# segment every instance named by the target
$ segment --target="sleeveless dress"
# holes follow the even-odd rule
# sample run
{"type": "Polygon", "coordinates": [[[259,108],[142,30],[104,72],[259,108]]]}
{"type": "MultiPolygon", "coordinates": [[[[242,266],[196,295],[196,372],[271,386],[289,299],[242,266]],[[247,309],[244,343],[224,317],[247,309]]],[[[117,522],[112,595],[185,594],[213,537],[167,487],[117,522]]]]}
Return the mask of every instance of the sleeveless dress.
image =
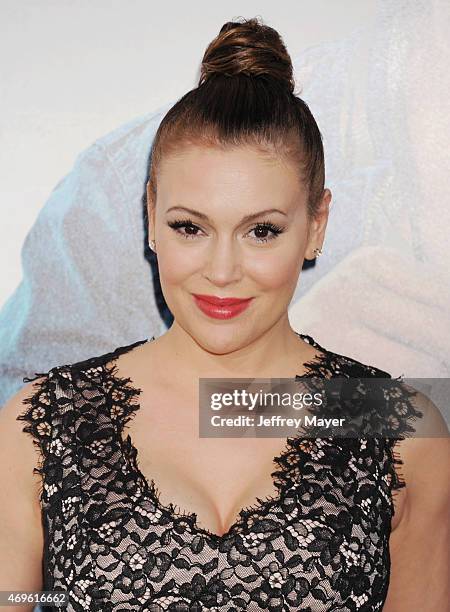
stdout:
{"type": "MultiPolygon", "coordinates": [[[[23,382],[41,379],[33,384],[33,393],[24,402],[26,408],[16,419],[26,421],[23,431],[30,434],[38,452],[38,466],[33,470],[42,477],[40,497],[44,538],[43,563],[43,589],[68,592],[67,611],[145,611],[157,612],[246,611],[365,612],[381,610],[387,595],[390,573],[389,539],[392,517],[395,511],[394,495],[405,483],[397,468],[402,462],[394,445],[403,438],[287,438],[283,452],[272,460],[277,469],[271,474],[277,493],[242,509],[228,532],[220,536],[198,525],[196,513],[160,503],[158,489],[153,479],[149,481],[140,471],[137,452],[129,435],[123,439],[123,428],[139,408],[138,396],[142,390],[134,387],[130,378],[119,378],[115,362],[118,356],[149,340],[145,339],[78,363],[56,366],[23,382]]],[[[306,372],[299,379],[307,376],[390,377],[389,373],[322,348],[310,335],[295,333],[322,352],[305,366],[306,372]]],[[[402,411],[403,434],[413,431],[407,420],[421,415],[409,406],[407,415],[402,411]]]]}

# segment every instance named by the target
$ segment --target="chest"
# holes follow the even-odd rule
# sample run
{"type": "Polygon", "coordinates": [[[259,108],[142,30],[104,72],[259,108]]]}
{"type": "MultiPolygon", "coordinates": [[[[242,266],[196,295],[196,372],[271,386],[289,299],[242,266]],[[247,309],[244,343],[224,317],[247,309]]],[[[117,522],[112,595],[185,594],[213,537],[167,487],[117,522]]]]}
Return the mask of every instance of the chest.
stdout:
{"type": "MultiPolygon", "coordinates": [[[[201,602],[204,609],[214,605],[223,611],[239,609],[260,610],[276,606],[287,610],[310,609],[323,610],[354,605],[353,592],[365,580],[364,600],[380,610],[388,585],[386,505],[377,491],[377,483],[358,466],[358,453],[347,447],[337,448],[333,441],[296,439],[289,444],[283,438],[198,438],[198,399],[195,391],[181,395],[170,389],[152,389],[152,394],[141,393],[138,408],[121,433],[126,441],[120,449],[114,435],[111,439],[107,411],[93,403],[85,406],[82,421],[105,422],[100,436],[95,427],[88,427],[82,441],[78,435],[76,458],[69,453],[61,465],[61,504],[49,499],[46,516],[50,545],[47,569],[48,587],[66,587],[77,574],[91,590],[75,594],[87,600],[86,609],[107,609],[107,602],[127,607],[179,605],[184,610],[190,601],[201,602]],[[145,491],[144,482],[158,484],[145,491]]],[[[118,408],[122,407],[127,388],[116,387],[113,394],[118,408]]]]}
{"type": "MultiPolygon", "coordinates": [[[[139,470],[148,483],[153,480],[161,503],[167,506],[173,503],[185,512],[194,513],[197,518],[197,525],[215,534],[225,534],[238,519],[243,509],[260,505],[260,500],[274,499],[278,493],[276,472],[280,472],[279,458],[282,462],[281,481],[292,477],[289,464],[295,462],[295,452],[290,454],[285,438],[266,438],[256,437],[234,438],[199,438],[198,385],[193,385],[189,392],[181,394],[159,387],[155,382],[150,398],[144,393],[141,397],[140,409],[127,427],[127,431],[138,454],[139,470]]],[[[314,444],[305,441],[302,450],[305,474],[301,474],[301,467],[293,471],[294,479],[304,478],[320,490],[320,482],[315,479],[320,466],[320,451],[315,454],[314,444]],[[311,450],[311,461],[306,465],[304,459],[311,450]]],[[[404,489],[395,492],[395,513],[391,520],[391,530],[397,527],[403,514],[406,498],[404,489]]]]}
{"type": "Polygon", "coordinates": [[[241,510],[254,504],[258,498],[266,499],[278,494],[272,474],[279,467],[273,459],[285,450],[286,440],[282,438],[258,438],[254,437],[234,438],[199,438],[199,416],[197,392],[193,389],[190,396],[166,392],[152,393],[151,399],[144,398],[137,413],[125,431],[130,437],[137,452],[140,472],[149,483],[152,479],[157,487],[160,500],[165,506],[174,503],[185,511],[195,513],[198,518],[198,525],[216,534],[224,534],[236,520],[241,510]]]}

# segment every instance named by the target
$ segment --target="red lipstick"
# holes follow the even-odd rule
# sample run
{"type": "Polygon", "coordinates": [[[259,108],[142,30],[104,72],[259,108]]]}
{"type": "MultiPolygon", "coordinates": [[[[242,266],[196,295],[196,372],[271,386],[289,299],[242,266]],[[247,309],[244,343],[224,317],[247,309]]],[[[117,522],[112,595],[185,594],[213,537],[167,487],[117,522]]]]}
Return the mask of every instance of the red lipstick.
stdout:
{"type": "Polygon", "coordinates": [[[253,298],[248,298],[244,299],[240,298],[221,298],[216,296],[200,294],[192,294],[198,307],[207,315],[213,318],[220,319],[228,319],[238,315],[248,307],[253,298]]]}

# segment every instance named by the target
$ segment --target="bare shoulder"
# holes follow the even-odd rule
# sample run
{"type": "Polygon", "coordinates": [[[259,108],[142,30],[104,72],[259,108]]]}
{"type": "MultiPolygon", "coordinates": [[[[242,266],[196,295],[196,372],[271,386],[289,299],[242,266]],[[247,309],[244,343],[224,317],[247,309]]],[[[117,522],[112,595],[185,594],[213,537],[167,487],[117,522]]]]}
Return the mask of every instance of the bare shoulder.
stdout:
{"type": "Polygon", "coordinates": [[[0,555],[0,590],[17,589],[40,590],[42,578],[41,569],[43,545],[43,537],[41,513],[39,498],[40,482],[38,476],[33,471],[38,463],[39,452],[31,437],[23,432],[24,423],[16,418],[26,410],[25,400],[36,392],[36,387],[43,379],[39,379],[21,388],[0,410],[0,488],[4,500],[0,506],[0,540],[2,544],[0,555]]]}
{"type": "Polygon", "coordinates": [[[32,479],[33,471],[37,464],[39,454],[31,436],[27,435],[23,430],[25,425],[23,420],[18,420],[18,416],[29,410],[25,402],[36,393],[36,389],[44,382],[45,377],[43,376],[23,386],[0,410],[0,451],[2,458],[1,466],[10,465],[9,475],[17,472],[28,482],[23,481],[24,487],[32,499],[38,500],[37,493],[38,489],[30,490],[29,485],[32,480],[37,484],[37,478],[32,479]]]}
{"type": "Polygon", "coordinates": [[[417,390],[409,400],[420,415],[412,424],[414,431],[411,435],[398,443],[397,448],[403,463],[403,475],[408,491],[409,503],[422,498],[432,496],[441,496],[448,489],[450,480],[448,476],[450,467],[450,436],[447,424],[439,409],[428,396],[417,390]],[[441,492],[433,484],[447,480],[441,492]]]}
{"type": "Polygon", "coordinates": [[[390,612],[406,609],[419,609],[425,612],[437,610],[449,610],[450,592],[450,528],[448,514],[450,503],[450,440],[448,427],[438,408],[426,395],[418,392],[411,401],[422,416],[414,424],[416,431],[412,436],[400,441],[396,446],[402,465],[402,476],[405,484],[406,496],[405,508],[400,523],[390,537],[391,575],[388,596],[383,610],[390,612]]]}

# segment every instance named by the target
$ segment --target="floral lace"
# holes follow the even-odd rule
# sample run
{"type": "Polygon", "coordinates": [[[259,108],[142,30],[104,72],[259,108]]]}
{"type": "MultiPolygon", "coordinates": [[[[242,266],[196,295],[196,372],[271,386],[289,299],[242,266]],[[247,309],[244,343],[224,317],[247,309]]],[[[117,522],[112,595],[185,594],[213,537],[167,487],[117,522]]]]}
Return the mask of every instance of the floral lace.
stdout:
{"type": "MultiPolygon", "coordinates": [[[[32,395],[25,400],[26,410],[16,418],[27,422],[23,430],[31,435],[38,450],[38,466],[33,470],[43,478],[40,494],[44,532],[43,569],[43,589],[68,591],[67,611],[103,611],[147,610],[152,612],[251,611],[380,611],[386,598],[390,573],[389,539],[394,511],[394,493],[406,484],[397,468],[402,462],[394,446],[403,438],[287,438],[283,452],[272,460],[277,468],[272,474],[277,493],[241,510],[235,522],[223,536],[197,525],[197,514],[161,503],[154,480],[148,482],[139,469],[137,451],[129,435],[123,440],[123,428],[140,407],[136,399],[141,392],[129,378],[118,377],[116,362],[118,356],[149,340],[145,339],[75,364],[57,366],[23,382],[35,381],[32,395]]],[[[324,349],[309,335],[297,334],[320,350],[319,356],[304,365],[305,375],[299,376],[390,377],[386,372],[324,349]]],[[[407,420],[422,415],[410,405],[406,413],[403,405],[398,433],[407,435],[413,431],[407,420]]]]}

